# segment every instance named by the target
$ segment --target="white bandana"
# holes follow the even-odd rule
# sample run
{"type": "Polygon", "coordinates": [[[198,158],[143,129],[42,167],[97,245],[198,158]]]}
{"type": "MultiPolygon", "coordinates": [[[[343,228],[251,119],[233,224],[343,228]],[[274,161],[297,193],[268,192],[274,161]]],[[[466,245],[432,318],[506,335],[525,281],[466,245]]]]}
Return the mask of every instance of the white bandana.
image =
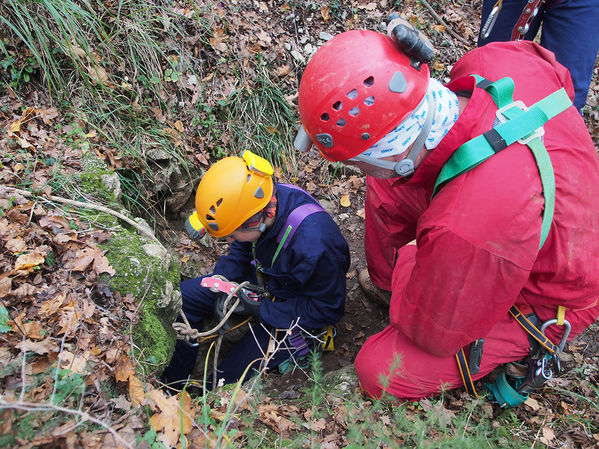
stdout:
{"type": "Polygon", "coordinates": [[[430,79],[425,96],[416,109],[393,130],[364,152],[360,156],[377,159],[388,156],[398,155],[407,151],[417,138],[425,123],[430,102],[433,107],[433,119],[431,128],[424,144],[428,150],[435,148],[457,120],[459,113],[459,104],[456,95],[435,79],[430,79]]]}

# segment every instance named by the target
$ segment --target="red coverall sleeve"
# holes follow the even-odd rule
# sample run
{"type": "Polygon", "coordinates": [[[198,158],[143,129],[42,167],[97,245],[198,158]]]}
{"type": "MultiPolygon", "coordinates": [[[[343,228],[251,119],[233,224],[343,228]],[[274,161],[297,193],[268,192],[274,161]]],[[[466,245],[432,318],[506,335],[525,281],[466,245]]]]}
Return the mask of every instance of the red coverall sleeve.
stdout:
{"type": "Polygon", "coordinates": [[[365,234],[365,244],[367,263],[370,276],[373,283],[384,290],[390,291],[394,260],[397,249],[403,246],[416,238],[416,224],[419,216],[428,200],[418,189],[394,189],[393,184],[396,180],[378,179],[367,175],[367,196],[365,206],[366,219],[365,234]]]}
{"type": "Polygon", "coordinates": [[[403,333],[422,349],[439,357],[455,354],[460,348],[485,335],[515,302],[517,297],[528,277],[530,271],[476,246],[445,228],[433,228],[419,238],[418,248],[410,245],[399,249],[394,271],[390,317],[391,325],[403,333]]]}

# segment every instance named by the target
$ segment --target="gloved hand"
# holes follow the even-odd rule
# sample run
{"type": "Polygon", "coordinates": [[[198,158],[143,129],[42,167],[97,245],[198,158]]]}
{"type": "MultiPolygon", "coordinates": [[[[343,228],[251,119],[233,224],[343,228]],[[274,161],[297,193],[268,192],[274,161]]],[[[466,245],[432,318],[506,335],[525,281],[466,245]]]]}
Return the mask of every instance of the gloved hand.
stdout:
{"type": "MultiPolygon", "coordinates": [[[[237,292],[240,299],[240,302],[234,311],[235,314],[239,314],[259,317],[260,306],[262,298],[257,294],[243,288],[237,292]]],[[[219,321],[223,319],[226,313],[224,309],[224,304],[228,294],[222,294],[216,299],[214,307],[216,316],[219,321]]],[[[236,302],[236,298],[234,296],[229,302],[229,308],[236,302]]]]}
{"type": "Polygon", "coordinates": [[[239,306],[235,309],[235,313],[259,317],[260,313],[260,307],[262,298],[257,294],[243,288],[238,291],[238,294],[241,300],[239,306]]]}

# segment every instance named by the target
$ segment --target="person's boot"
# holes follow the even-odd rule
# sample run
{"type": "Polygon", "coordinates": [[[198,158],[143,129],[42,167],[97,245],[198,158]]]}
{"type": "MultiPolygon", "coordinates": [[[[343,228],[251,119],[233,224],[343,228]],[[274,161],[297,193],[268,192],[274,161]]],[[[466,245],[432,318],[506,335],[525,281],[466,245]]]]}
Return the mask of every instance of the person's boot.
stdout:
{"type": "Polygon", "coordinates": [[[367,296],[383,306],[388,308],[390,305],[391,296],[391,292],[382,289],[373,284],[370,279],[369,274],[367,269],[362,269],[359,273],[358,279],[360,285],[367,296]]]}

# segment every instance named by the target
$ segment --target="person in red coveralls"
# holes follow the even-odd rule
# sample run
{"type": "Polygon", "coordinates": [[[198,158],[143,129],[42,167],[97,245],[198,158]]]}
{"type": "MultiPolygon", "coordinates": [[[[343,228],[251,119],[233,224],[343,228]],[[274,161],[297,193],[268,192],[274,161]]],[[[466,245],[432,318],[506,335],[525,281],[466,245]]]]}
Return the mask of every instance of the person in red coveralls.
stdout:
{"type": "Polygon", "coordinates": [[[294,146],[307,151],[314,144],[324,158],[359,167],[367,176],[365,247],[370,281],[380,289],[390,292],[389,326],[368,339],[354,362],[363,391],[376,398],[386,393],[403,400],[420,399],[483,377],[501,365],[522,360],[530,362],[528,372],[515,372],[508,382],[517,396],[523,397],[559,369],[559,352],[567,341],[589,327],[599,317],[599,165],[596,151],[582,117],[571,104],[574,93],[570,75],[551,52],[530,41],[492,43],[467,53],[453,66],[447,86],[429,77],[430,44],[408,23],[397,17],[388,25],[388,34],[358,30],[343,32],[324,44],[308,62],[299,87],[299,108],[302,125],[294,146]],[[522,326],[528,322],[548,338],[542,343],[522,326]]]}

